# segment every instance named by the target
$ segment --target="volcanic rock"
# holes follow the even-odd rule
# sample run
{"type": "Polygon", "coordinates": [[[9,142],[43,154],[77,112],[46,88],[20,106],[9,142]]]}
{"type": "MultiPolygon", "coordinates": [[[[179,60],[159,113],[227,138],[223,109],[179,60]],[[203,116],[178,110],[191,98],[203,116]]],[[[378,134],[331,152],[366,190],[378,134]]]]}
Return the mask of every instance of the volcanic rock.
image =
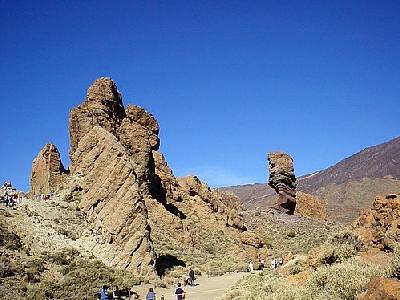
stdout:
{"type": "Polygon", "coordinates": [[[269,178],[268,185],[275,190],[278,195],[277,204],[277,208],[289,214],[293,214],[295,210],[296,206],[296,178],[294,173],[293,160],[288,154],[281,152],[272,152],[268,154],[269,170],[269,178]]]}
{"type": "Polygon", "coordinates": [[[399,195],[392,194],[385,197],[378,196],[373,203],[371,208],[359,216],[353,223],[354,230],[360,237],[366,243],[381,249],[393,249],[395,244],[400,242],[400,199],[399,195]]]}
{"type": "Polygon", "coordinates": [[[145,196],[141,193],[135,172],[136,162],[128,155],[126,150],[122,145],[113,135],[103,128],[96,126],[81,138],[72,158],[73,163],[71,169],[71,174],[79,174],[79,183],[82,189],[82,198],[79,205],[83,214],[94,231],[107,238],[107,243],[112,245],[111,250],[104,252],[101,242],[92,250],[108,264],[127,269],[131,269],[140,274],[149,272],[153,267],[155,260],[155,255],[150,238],[150,227],[148,223],[147,208],[144,201],[145,196]]]}
{"type": "Polygon", "coordinates": [[[240,203],[239,205],[240,200],[232,194],[220,192],[216,190],[212,190],[206,183],[200,181],[199,177],[193,176],[186,176],[177,180],[182,191],[197,200],[201,201],[202,205],[208,205],[214,213],[218,213],[223,218],[225,218],[226,226],[234,227],[244,232],[246,229],[241,211],[244,211],[244,206],[240,203]]]}
{"type": "Polygon", "coordinates": [[[154,162],[152,154],[152,150],[158,150],[159,144],[158,134],[159,130],[158,124],[153,116],[142,108],[137,106],[128,105],[125,111],[125,116],[117,130],[116,135],[131,157],[133,158],[136,165],[135,172],[140,185],[144,185],[143,187],[148,193],[150,190],[150,184],[154,179],[154,162]]]}
{"type": "Polygon", "coordinates": [[[324,220],[328,220],[328,215],[325,207],[321,201],[317,197],[307,193],[296,191],[296,205],[295,214],[301,215],[307,217],[324,220]]]}
{"type": "Polygon", "coordinates": [[[118,127],[125,116],[125,112],[123,107],[121,94],[118,92],[116,84],[111,79],[106,77],[103,77],[98,79],[89,87],[85,101],[77,107],[71,110],[69,117],[71,150],[70,148],[70,156],[72,156],[78,146],[79,140],[95,126],[99,126],[114,134],[116,133],[118,127]]]}
{"type": "Polygon", "coordinates": [[[47,144],[39,153],[37,157],[33,161],[32,165],[32,169],[30,181],[30,191],[31,195],[36,196],[34,195],[49,194],[58,191],[64,183],[66,176],[66,172],[60,158],[60,154],[57,148],[54,144],[47,144]]]}

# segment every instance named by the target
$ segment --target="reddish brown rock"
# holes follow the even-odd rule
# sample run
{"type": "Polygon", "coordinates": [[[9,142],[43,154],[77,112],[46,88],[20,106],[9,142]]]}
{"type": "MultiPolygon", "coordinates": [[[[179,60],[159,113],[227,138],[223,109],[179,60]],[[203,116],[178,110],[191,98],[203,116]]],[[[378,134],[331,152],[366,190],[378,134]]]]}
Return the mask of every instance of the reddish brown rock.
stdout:
{"type": "Polygon", "coordinates": [[[379,196],[374,201],[371,208],[360,215],[360,217],[355,220],[353,224],[354,230],[364,242],[381,249],[393,249],[396,243],[400,243],[400,199],[398,195],[392,194],[384,198],[379,196]]]}
{"type": "Polygon", "coordinates": [[[295,210],[296,206],[296,178],[294,173],[293,160],[288,154],[281,152],[272,152],[268,154],[269,179],[268,184],[269,186],[274,189],[278,196],[277,203],[277,208],[289,214],[293,214],[295,210]]]}
{"type": "Polygon", "coordinates": [[[66,172],[60,158],[60,154],[57,148],[54,144],[47,144],[39,153],[37,157],[33,160],[32,167],[30,182],[30,191],[31,195],[35,196],[43,194],[49,194],[58,191],[62,187],[65,182],[66,172]]]}
{"type": "Polygon", "coordinates": [[[316,219],[324,220],[328,220],[328,215],[325,207],[321,201],[315,196],[302,192],[298,191],[296,194],[296,205],[295,214],[316,219]]]}
{"type": "Polygon", "coordinates": [[[400,299],[400,281],[396,279],[388,279],[380,277],[375,277],[369,282],[367,291],[361,294],[356,297],[357,300],[396,300],[400,299]]]}

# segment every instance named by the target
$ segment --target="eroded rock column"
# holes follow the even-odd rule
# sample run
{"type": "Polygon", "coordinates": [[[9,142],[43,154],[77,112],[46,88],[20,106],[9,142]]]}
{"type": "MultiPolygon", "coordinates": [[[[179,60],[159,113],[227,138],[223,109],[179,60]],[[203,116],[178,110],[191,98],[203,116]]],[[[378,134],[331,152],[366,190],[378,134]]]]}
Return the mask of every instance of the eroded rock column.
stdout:
{"type": "Polygon", "coordinates": [[[268,154],[268,160],[269,178],[268,185],[275,190],[278,196],[277,203],[277,208],[289,214],[293,214],[295,210],[296,206],[296,178],[294,172],[293,160],[290,155],[282,152],[272,152],[268,154]]]}

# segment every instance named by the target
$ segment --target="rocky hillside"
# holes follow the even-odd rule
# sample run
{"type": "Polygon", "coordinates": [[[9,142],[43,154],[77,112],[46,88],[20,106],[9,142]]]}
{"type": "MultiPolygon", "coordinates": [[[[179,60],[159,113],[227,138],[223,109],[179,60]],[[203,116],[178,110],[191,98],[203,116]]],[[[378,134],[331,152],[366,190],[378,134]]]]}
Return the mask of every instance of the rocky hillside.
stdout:
{"type": "Polygon", "coordinates": [[[262,231],[268,228],[270,232],[278,233],[280,229],[279,225],[284,224],[283,230],[294,230],[287,233],[288,238],[279,240],[280,234],[274,234],[273,238],[274,243],[271,248],[276,251],[273,255],[283,255],[286,249],[292,251],[283,258],[284,265],[278,269],[264,268],[263,272],[251,275],[239,282],[236,287],[220,298],[237,300],[252,299],[356,299],[360,300],[385,299],[400,299],[400,227],[399,223],[400,201],[398,194],[391,194],[384,197],[377,197],[370,208],[363,213],[353,224],[352,230],[347,226],[336,223],[316,223],[315,220],[302,218],[295,220],[295,216],[290,216],[283,214],[268,216],[262,210],[255,210],[261,215],[257,218],[251,217],[257,222],[252,222],[249,226],[262,231]],[[290,239],[296,239],[295,243],[288,243],[290,239]],[[319,243],[314,240],[320,238],[319,243]],[[311,234],[305,235],[308,230],[311,234]]]}
{"type": "MultiPolygon", "coordinates": [[[[379,145],[367,148],[341,161],[335,165],[324,170],[297,178],[297,190],[306,192],[319,197],[325,205],[331,218],[338,221],[349,223],[364,209],[370,206],[376,195],[383,195],[397,192],[400,188],[400,137],[379,145]]],[[[274,191],[265,184],[236,186],[223,188],[221,190],[234,192],[244,202],[247,207],[262,207],[274,205],[274,191]]]]}

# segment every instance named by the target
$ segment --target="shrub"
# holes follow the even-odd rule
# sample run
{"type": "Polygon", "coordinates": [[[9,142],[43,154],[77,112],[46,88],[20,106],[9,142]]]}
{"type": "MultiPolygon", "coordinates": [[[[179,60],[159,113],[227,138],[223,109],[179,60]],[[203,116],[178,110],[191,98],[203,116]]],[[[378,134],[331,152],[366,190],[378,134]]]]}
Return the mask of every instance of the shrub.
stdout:
{"type": "Polygon", "coordinates": [[[354,299],[356,295],[362,292],[366,289],[368,283],[373,276],[379,275],[379,272],[376,267],[363,263],[362,263],[355,259],[350,259],[343,263],[330,266],[324,266],[319,268],[312,274],[305,287],[314,295],[318,295],[316,299],[354,299]],[[330,298],[322,298],[327,295],[331,295],[330,298]]]}
{"type": "Polygon", "coordinates": [[[72,262],[79,253],[77,250],[73,249],[61,249],[63,250],[53,253],[47,253],[41,254],[47,256],[47,260],[52,263],[54,263],[61,266],[66,265],[67,265],[72,262]]]}
{"type": "Polygon", "coordinates": [[[400,279],[400,244],[397,244],[394,249],[389,267],[385,270],[385,277],[391,277],[395,278],[400,279]]]}
{"type": "Polygon", "coordinates": [[[294,261],[292,264],[288,265],[288,271],[290,275],[294,275],[299,273],[305,270],[305,261],[303,260],[297,260],[298,261],[294,261]]]}
{"type": "Polygon", "coordinates": [[[335,233],[329,237],[325,243],[310,252],[309,264],[314,267],[317,267],[321,265],[330,265],[334,263],[339,263],[344,261],[349,258],[353,257],[361,248],[362,245],[357,236],[355,236],[351,231],[346,230],[335,233]]]}

